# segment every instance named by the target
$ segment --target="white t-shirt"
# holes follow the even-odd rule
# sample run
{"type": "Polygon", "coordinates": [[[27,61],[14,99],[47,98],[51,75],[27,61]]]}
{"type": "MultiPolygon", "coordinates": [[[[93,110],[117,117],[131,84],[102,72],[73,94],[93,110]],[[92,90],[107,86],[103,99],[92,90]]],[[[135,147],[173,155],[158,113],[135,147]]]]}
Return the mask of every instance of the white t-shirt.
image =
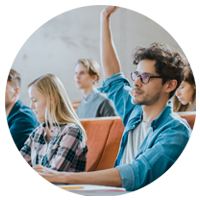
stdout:
{"type": "Polygon", "coordinates": [[[122,164],[132,163],[132,162],[134,159],[140,146],[145,138],[149,132],[151,128],[151,122],[141,122],[136,128],[129,131],[127,144],[124,150],[124,153],[121,160],[121,164],[124,165],[122,164]]]}

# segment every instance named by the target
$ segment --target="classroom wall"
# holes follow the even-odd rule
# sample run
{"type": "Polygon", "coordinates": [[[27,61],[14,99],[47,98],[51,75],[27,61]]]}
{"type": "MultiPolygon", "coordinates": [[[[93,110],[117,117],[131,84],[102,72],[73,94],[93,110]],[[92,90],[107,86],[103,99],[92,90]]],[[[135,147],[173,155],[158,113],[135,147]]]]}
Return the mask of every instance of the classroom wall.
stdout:
{"type": "MultiPolygon", "coordinates": [[[[19,72],[22,78],[21,97],[20,97],[24,104],[29,105],[30,101],[28,95],[27,85],[33,80],[42,75],[48,73],[52,73],[59,77],[65,87],[71,102],[82,100],[81,92],[76,87],[74,80],[74,70],[77,60],[81,58],[90,58],[95,60],[100,63],[100,12],[106,6],[88,6],[69,11],[61,14],[51,19],[36,30],[22,46],[17,54],[12,66],[12,68],[19,72]]],[[[136,67],[132,63],[132,55],[136,46],[139,45],[147,46],[155,41],[167,43],[182,53],[184,53],[171,35],[159,25],[147,17],[133,11],[121,8],[112,16],[112,32],[115,44],[118,54],[123,72],[130,81],[130,71],[134,71],[136,67]]],[[[100,87],[103,78],[102,76],[97,87],[100,87]]]]}

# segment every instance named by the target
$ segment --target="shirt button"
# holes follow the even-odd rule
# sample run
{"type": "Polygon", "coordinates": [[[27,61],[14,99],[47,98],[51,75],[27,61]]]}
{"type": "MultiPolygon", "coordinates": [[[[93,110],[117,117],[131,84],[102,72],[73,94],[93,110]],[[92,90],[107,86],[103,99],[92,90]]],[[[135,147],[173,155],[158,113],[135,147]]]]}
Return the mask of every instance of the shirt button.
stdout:
{"type": "Polygon", "coordinates": [[[133,129],[135,126],[136,125],[133,125],[133,129]]]}

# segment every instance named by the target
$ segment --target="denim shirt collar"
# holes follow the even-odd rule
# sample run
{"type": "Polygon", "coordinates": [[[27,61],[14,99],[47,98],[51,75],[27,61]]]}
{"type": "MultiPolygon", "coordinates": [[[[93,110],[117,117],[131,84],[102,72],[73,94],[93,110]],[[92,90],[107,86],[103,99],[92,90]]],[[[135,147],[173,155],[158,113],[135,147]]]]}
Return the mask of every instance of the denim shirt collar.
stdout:
{"type": "MultiPolygon", "coordinates": [[[[151,122],[151,126],[153,129],[153,131],[156,127],[160,126],[160,121],[162,120],[163,122],[162,118],[168,116],[171,112],[172,114],[172,102],[170,101],[168,101],[167,105],[165,107],[161,112],[159,116],[151,122]]],[[[136,127],[141,121],[142,123],[143,117],[143,111],[141,106],[139,104],[137,107],[138,110],[134,112],[132,112],[133,116],[129,117],[131,118],[130,124],[130,126],[127,126],[128,131],[129,130],[136,127]],[[134,116],[134,113],[138,113],[138,114],[134,116]],[[131,122],[132,120],[133,122],[132,124],[131,122]]]]}
{"type": "Polygon", "coordinates": [[[168,101],[168,102],[164,109],[163,109],[158,117],[152,121],[151,126],[153,129],[154,129],[161,125],[161,119],[163,122],[163,117],[167,118],[165,117],[171,114],[170,113],[174,112],[173,111],[173,105],[171,101],[168,101]]]}
{"type": "MultiPolygon", "coordinates": [[[[143,118],[143,111],[141,106],[139,104],[136,108],[135,112],[131,112],[133,113],[133,116],[130,117],[131,119],[125,129],[124,133],[122,137],[120,148],[120,151],[115,163],[115,166],[118,165],[121,159],[122,155],[124,151],[124,149],[127,143],[128,134],[130,130],[137,127],[138,124],[142,122],[143,118]],[[136,116],[135,113],[138,113],[136,116]]],[[[172,113],[172,103],[170,100],[168,103],[157,118],[152,121],[151,124],[152,129],[154,130],[159,127],[162,126],[163,117],[167,118],[165,117],[171,114],[169,113],[172,113]]]]}

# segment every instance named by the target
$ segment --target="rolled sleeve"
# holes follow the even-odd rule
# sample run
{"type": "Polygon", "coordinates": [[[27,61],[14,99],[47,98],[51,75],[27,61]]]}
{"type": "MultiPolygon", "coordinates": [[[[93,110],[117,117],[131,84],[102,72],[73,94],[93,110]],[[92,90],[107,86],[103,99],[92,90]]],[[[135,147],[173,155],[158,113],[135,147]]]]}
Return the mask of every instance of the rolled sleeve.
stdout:
{"type": "Polygon", "coordinates": [[[189,132],[186,127],[180,125],[182,124],[175,122],[173,123],[175,124],[171,124],[171,128],[166,129],[166,130],[159,134],[152,148],[147,149],[145,152],[141,152],[141,154],[137,156],[134,160],[130,165],[134,174],[135,174],[134,185],[134,190],[138,189],[154,181],[167,171],[175,162],[178,158],[182,152],[186,145],[189,139],[189,132]]]}
{"type": "Polygon", "coordinates": [[[133,191],[134,189],[135,181],[135,177],[132,167],[131,168],[130,164],[127,164],[119,166],[115,167],[119,170],[120,175],[122,179],[122,187],[126,189],[128,191],[133,191]]]}

